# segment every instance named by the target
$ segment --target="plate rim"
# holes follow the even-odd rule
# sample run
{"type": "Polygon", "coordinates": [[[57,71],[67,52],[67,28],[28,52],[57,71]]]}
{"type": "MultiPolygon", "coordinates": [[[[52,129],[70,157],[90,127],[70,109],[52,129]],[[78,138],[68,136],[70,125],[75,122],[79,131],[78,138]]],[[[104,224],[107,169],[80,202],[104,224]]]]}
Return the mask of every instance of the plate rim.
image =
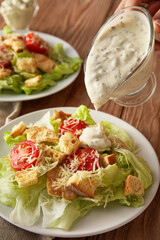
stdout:
{"type": "MultiPolygon", "coordinates": [[[[80,237],[91,236],[108,232],[116,229],[130,222],[138,217],[141,213],[145,211],[146,208],[150,205],[154,198],[158,190],[159,185],[160,181],[160,171],[158,171],[157,169],[156,175],[157,173],[157,178],[155,183],[151,185],[151,188],[154,184],[155,191],[154,189],[154,193],[148,202],[148,203],[139,208],[140,209],[137,214],[115,226],[111,227],[107,229],[103,229],[96,231],[97,230],[91,232],[89,231],[84,233],[80,233],[80,229],[78,233],[69,231],[65,231],[60,229],[45,228],[47,229],[41,227],[36,229],[35,231],[34,226],[32,227],[27,227],[18,225],[13,223],[6,217],[1,215],[0,211],[0,216],[7,221],[16,226],[20,228],[31,232],[48,236],[59,237],[63,237],[67,238],[74,237],[80,237]]],[[[92,117],[94,117],[92,115],[100,113],[100,114],[105,115],[106,118],[109,118],[108,122],[112,122],[110,119],[112,119],[114,124],[118,126],[120,126],[119,123],[121,123],[131,130],[133,130],[145,140],[150,146],[156,160],[157,168],[158,169],[160,170],[160,164],[156,153],[150,142],[148,140],[140,131],[130,124],[122,119],[119,118],[110,114],[100,111],[92,110],[94,109],[89,109],[92,117]],[[114,121],[118,121],[118,125],[117,123],[115,124],[114,121]]],[[[13,125],[20,120],[25,119],[25,118],[39,113],[43,114],[42,116],[49,111],[53,111],[55,109],[59,111],[61,110],[63,111],[68,110],[66,111],[71,111],[72,114],[78,107],[52,107],[54,108],[50,108],[34,111],[30,113],[25,114],[13,120],[0,128],[0,133],[7,127],[13,125]]],[[[10,208],[0,203],[0,205],[10,208]]],[[[123,129],[124,126],[121,127],[123,129]]],[[[83,219],[80,220],[83,221],[83,219]]]]}
{"type": "MultiPolygon", "coordinates": [[[[0,93],[0,102],[10,102],[25,101],[34,100],[49,96],[58,92],[66,88],[74,82],[78,76],[81,70],[82,64],[81,64],[79,69],[67,78],[56,82],[56,85],[47,89],[45,89],[40,92],[35,94],[27,95],[24,93],[20,93],[20,94],[13,92],[9,93],[5,93],[5,92],[0,93]],[[62,85],[62,87],[60,86],[62,83],[62,81],[65,81],[65,84],[62,85]],[[56,88],[57,85],[57,90],[56,88]]],[[[40,35],[41,37],[52,38],[53,41],[56,41],[65,45],[64,48],[66,47],[70,47],[69,48],[75,56],[73,57],[76,57],[81,58],[77,50],[68,42],[54,35],[48,33],[31,30],[17,30],[16,32],[24,35],[25,33],[32,32],[40,35]]],[[[3,30],[0,30],[0,36],[3,32],[3,30]]]]}

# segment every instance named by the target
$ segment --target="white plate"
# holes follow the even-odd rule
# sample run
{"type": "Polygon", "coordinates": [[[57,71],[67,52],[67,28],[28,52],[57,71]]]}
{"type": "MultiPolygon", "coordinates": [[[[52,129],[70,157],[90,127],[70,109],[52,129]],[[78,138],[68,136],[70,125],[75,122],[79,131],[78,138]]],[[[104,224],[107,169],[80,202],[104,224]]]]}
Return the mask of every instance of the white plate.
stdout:
{"type": "MultiPolygon", "coordinates": [[[[25,101],[32,100],[40,98],[54,94],[60,91],[68,86],[75,80],[78,75],[80,71],[80,69],[67,78],[63,80],[57,81],[55,86],[51,87],[36,94],[27,95],[24,93],[20,94],[13,92],[4,92],[0,93],[0,101],[8,102],[19,101],[25,101]]],[[[57,37],[44,33],[32,31],[30,31],[36,33],[41,37],[48,42],[50,46],[52,46],[58,43],[62,43],[65,51],[69,57],[80,57],[76,50],[68,43],[61,39],[57,37]]],[[[29,31],[16,31],[22,33],[24,36],[24,34],[29,31]]],[[[0,31],[0,35],[2,35],[4,31],[0,31]]]]}
{"type": "MultiPolygon", "coordinates": [[[[120,205],[116,203],[109,204],[105,209],[102,207],[96,207],[89,212],[86,216],[76,222],[76,224],[72,227],[70,231],[65,231],[57,229],[43,229],[41,226],[41,222],[32,227],[27,227],[17,226],[19,227],[32,232],[45,235],[60,237],[69,237],[67,238],[80,237],[94,235],[110,231],[119,227],[129,222],[134,219],[139,215],[146,209],[153,199],[157,191],[159,185],[160,175],[159,162],[154,150],[151,145],[148,141],[140,132],[130,125],[122,120],[108,114],[102,112],[91,110],[91,114],[93,118],[96,122],[100,122],[102,120],[106,120],[120,127],[126,131],[136,142],[138,146],[141,150],[140,154],[146,161],[150,167],[152,172],[153,178],[153,183],[151,187],[145,192],[145,204],[138,208],[132,208],[120,205]]],[[[23,120],[27,124],[34,122],[38,120],[49,110],[50,110],[53,115],[53,109],[47,109],[46,110],[38,111],[28,114],[18,118],[0,129],[1,149],[0,153],[0,157],[4,156],[8,153],[10,149],[4,141],[2,140],[4,132],[10,131],[13,126],[23,120]]],[[[0,205],[0,216],[10,222],[9,215],[12,209],[1,204],[0,205]]],[[[65,107],[62,108],[56,108],[56,110],[61,110],[68,113],[73,113],[77,108],[65,107]]]]}

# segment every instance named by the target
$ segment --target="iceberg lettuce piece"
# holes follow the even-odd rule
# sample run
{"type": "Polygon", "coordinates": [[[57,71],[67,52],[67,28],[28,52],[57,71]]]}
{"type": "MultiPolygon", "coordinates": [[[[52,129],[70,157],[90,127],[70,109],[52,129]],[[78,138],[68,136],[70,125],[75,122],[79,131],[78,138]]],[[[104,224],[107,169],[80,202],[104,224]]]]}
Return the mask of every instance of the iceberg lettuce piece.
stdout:
{"type": "Polygon", "coordinates": [[[25,132],[21,135],[14,138],[10,135],[12,133],[10,132],[5,132],[3,137],[6,143],[11,147],[19,143],[19,142],[27,140],[25,132]]]}
{"type": "Polygon", "coordinates": [[[62,123],[60,120],[59,122],[51,118],[50,121],[50,122],[52,125],[54,129],[54,131],[57,135],[59,132],[59,127],[60,127],[62,123]]]}
{"type": "Polygon", "coordinates": [[[22,91],[21,87],[24,83],[23,84],[23,80],[22,76],[18,75],[19,74],[15,74],[8,77],[3,78],[5,79],[0,79],[0,93],[3,90],[9,90],[13,91],[17,93],[22,93],[22,91]]]}
{"type": "Polygon", "coordinates": [[[125,181],[127,177],[130,173],[130,170],[125,170],[118,168],[117,164],[113,164],[115,165],[108,165],[108,167],[104,168],[103,170],[102,168],[103,180],[103,184],[105,184],[107,186],[111,185],[115,186],[119,186],[121,183],[125,181]]]}
{"type": "Polygon", "coordinates": [[[124,198],[126,199],[120,199],[120,203],[124,205],[131,206],[129,207],[137,208],[143,205],[144,203],[144,199],[142,195],[137,195],[133,194],[135,195],[129,195],[124,198]]]}
{"type": "Polygon", "coordinates": [[[56,84],[53,80],[49,79],[45,79],[43,76],[38,86],[32,87],[25,87],[25,83],[21,88],[27,95],[38,93],[45,89],[55,86],[56,84]]]}
{"type": "Polygon", "coordinates": [[[41,207],[39,201],[39,197],[41,192],[46,186],[46,175],[44,175],[38,179],[38,183],[27,187],[23,188],[20,189],[20,195],[19,193],[16,199],[16,203],[15,207],[11,213],[10,215],[10,219],[13,223],[24,226],[32,226],[36,223],[40,216],[41,211],[41,207]]]}
{"type": "MultiPolygon", "coordinates": [[[[0,159],[0,202],[6,205],[14,208],[11,214],[11,219],[14,223],[27,225],[27,221],[29,225],[32,222],[33,223],[32,219],[34,214],[32,213],[35,211],[36,220],[38,219],[39,215],[39,210],[37,209],[40,209],[38,202],[40,192],[46,187],[46,174],[41,177],[40,177],[37,184],[23,188],[19,188],[19,187],[15,179],[15,173],[18,171],[11,167],[10,162],[9,155],[0,159]]],[[[34,220],[35,222],[35,217],[34,220]]]]}
{"type": "Polygon", "coordinates": [[[66,230],[69,230],[75,221],[77,219],[84,216],[85,215],[91,210],[93,206],[96,206],[96,203],[95,203],[89,199],[79,197],[71,201],[68,201],[62,198],[52,198],[54,197],[48,195],[46,191],[43,191],[40,196],[40,200],[42,208],[43,216],[43,227],[48,228],[46,227],[58,228],[66,230]]]}
{"type": "Polygon", "coordinates": [[[130,163],[137,175],[137,176],[142,183],[143,183],[144,189],[147,189],[152,183],[152,178],[151,171],[149,167],[142,157],[139,157],[137,156],[132,152],[126,149],[117,149],[116,151],[124,155],[124,156],[130,163]]]}
{"type": "Polygon", "coordinates": [[[75,113],[73,113],[71,117],[74,118],[78,118],[83,121],[87,124],[89,125],[93,125],[97,123],[92,119],[92,118],[90,114],[90,112],[88,108],[86,106],[82,105],[79,107],[78,108],[75,113]]]}
{"type": "Polygon", "coordinates": [[[15,207],[16,201],[16,197],[19,195],[20,191],[20,190],[15,180],[15,176],[16,170],[13,169],[10,164],[9,155],[8,156],[1,158],[0,159],[0,202],[6,205],[11,207],[15,207]]]}
{"type": "Polygon", "coordinates": [[[63,44],[59,43],[60,44],[56,44],[52,49],[52,50],[50,54],[51,59],[53,59],[57,64],[54,69],[53,72],[49,73],[46,73],[43,75],[46,80],[49,79],[54,81],[58,81],[66,78],[75,72],[79,69],[82,62],[83,62],[82,59],[78,58],[68,57],[63,47],[63,44]]]}
{"type": "Polygon", "coordinates": [[[12,31],[10,27],[6,25],[6,26],[3,27],[4,34],[7,35],[12,33],[12,31]]]}
{"type": "Polygon", "coordinates": [[[51,115],[49,110],[48,112],[43,115],[41,119],[34,123],[33,126],[42,127],[46,127],[52,130],[54,130],[54,129],[51,123],[50,122],[51,115]]]}
{"type": "Polygon", "coordinates": [[[112,134],[114,135],[124,142],[128,148],[132,151],[135,151],[135,144],[134,142],[124,130],[117,126],[110,123],[111,122],[105,121],[101,121],[101,122],[106,128],[106,133],[107,135],[112,134]]]}
{"type": "Polygon", "coordinates": [[[75,69],[75,66],[74,68],[68,64],[64,64],[62,65],[56,65],[53,71],[54,72],[48,73],[43,74],[43,78],[46,80],[48,80],[57,81],[62,80],[68,77],[80,68],[79,67],[78,65],[75,69]]]}
{"type": "Polygon", "coordinates": [[[83,62],[82,59],[74,57],[75,58],[71,57],[67,56],[67,55],[63,47],[63,44],[59,43],[55,45],[52,49],[50,56],[53,60],[57,62],[57,64],[69,64],[71,66],[73,70],[77,71],[81,63],[83,62]]]}

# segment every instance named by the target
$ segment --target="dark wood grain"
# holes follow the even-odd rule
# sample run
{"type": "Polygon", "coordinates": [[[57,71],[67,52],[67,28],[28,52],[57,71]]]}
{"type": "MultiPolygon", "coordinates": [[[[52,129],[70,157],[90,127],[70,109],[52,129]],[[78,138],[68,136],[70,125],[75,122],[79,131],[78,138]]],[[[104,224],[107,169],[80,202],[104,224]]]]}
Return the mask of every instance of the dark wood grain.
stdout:
{"type": "MultiPolygon", "coordinates": [[[[85,59],[93,39],[100,26],[112,15],[121,0],[42,0],[38,0],[40,9],[37,15],[33,20],[30,27],[30,29],[51,34],[61,38],[70,43],[79,53],[82,59],[85,59]]],[[[139,107],[129,108],[122,107],[109,100],[100,110],[118,117],[129,123],[139,130],[151,143],[160,158],[160,76],[160,57],[155,55],[154,66],[154,71],[158,80],[156,91],[150,100],[139,107]]],[[[80,239],[85,240],[137,240],[160,240],[160,189],[151,204],[141,215],[131,222],[113,231],[99,235],[83,238],[80,239]]],[[[20,115],[22,115],[34,111],[47,108],[63,106],[77,106],[84,104],[93,110],[93,106],[90,101],[85,88],[84,79],[83,66],[81,71],[75,82],[65,89],[53,95],[36,100],[23,102],[23,106],[20,115]]],[[[0,28],[4,27],[4,22],[1,16],[0,19],[0,28]]],[[[62,240],[65,238],[55,238],[57,239],[62,240]]]]}

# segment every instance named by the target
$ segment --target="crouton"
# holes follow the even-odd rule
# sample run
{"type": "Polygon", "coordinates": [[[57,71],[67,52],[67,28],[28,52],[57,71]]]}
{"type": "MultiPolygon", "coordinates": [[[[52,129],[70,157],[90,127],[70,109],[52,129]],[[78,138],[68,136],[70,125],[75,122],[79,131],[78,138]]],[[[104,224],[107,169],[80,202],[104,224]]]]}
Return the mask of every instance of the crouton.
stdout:
{"type": "Polygon", "coordinates": [[[57,134],[54,133],[54,131],[46,127],[39,127],[35,126],[30,128],[26,131],[27,136],[27,140],[30,140],[37,143],[53,143],[58,142],[59,139],[57,134]]]}
{"type": "Polygon", "coordinates": [[[111,154],[109,155],[103,156],[102,159],[102,163],[103,167],[107,167],[108,165],[112,165],[116,163],[116,159],[115,154],[111,154]]]}
{"type": "Polygon", "coordinates": [[[10,76],[12,71],[11,69],[7,69],[3,68],[1,69],[0,70],[0,79],[10,76]]]}
{"type": "Polygon", "coordinates": [[[20,188],[29,186],[35,184],[39,183],[38,182],[38,172],[35,170],[23,170],[21,171],[20,171],[15,174],[15,178],[20,188]]]}
{"type": "Polygon", "coordinates": [[[72,191],[71,190],[66,188],[66,185],[65,187],[66,182],[64,180],[64,184],[62,184],[59,186],[53,183],[56,182],[58,178],[61,178],[61,168],[62,167],[58,166],[48,172],[47,175],[47,187],[48,193],[54,197],[56,196],[57,197],[62,197],[68,200],[72,200],[72,199],[76,198],[77,195],[72,191]]]}
{"type": "Polygon", "coordinates": [[[19,52],[24,50],[25,48],[25,42],[22,40],[15,40],[17,41],[13,41],[12,45],[12,49],[16,52],[19,52]]]}
{"type": "Polygon", "coordinates": [[[68,114],[62,111],[56,111],[54,108],[54,113],[53,118],[54,120],[59,119],[61,119],[62,122],[71,116],[71,114],[68,114]]]}
{"type": "Polygon", "coordinates": [[[58,160],[58,163],[62,163],[66,156],[67,155],[59,151],[55,150],[51,148],[47,148],[49,147],[43,144],[42,145],[42,149],[48,158],[49,156],[53,162],[57,162],[58,160]]]}
{"type": "Polygon", "coordinates": [[[66,187],[71,190],[78,195],[91,198],[94,198],[94,193],[97,187],[97,183],[94,181],[89,177],[83,177],[76,172],[77,173],[74,173],[72,177],[70,177],[67,183],[66,187]]]}
{"type": "Polygon", "coordinates": [[[10,47],[11,48],[14,41],[14,39],[12,38],[7,38],[3,41],[3,45],[7,47],[10,47]]]}
{"type": "Polygon", "coordinates": [[[131,175],[129,175],[126,180],[125,183],[124,194],[125,196],[130,194],[134,194],[143,195],[144,193],[144,188],[142,183],[138,178],[138,177],[131,175]]]}
{"type": "Polygon", "coordinates": [[[27,88],[31,87],[35,87],[39,85],[41,81],[42,76],[40,75],[36,75],[38,76],[25,80],[25,87],[27,88]]]}
{"type": "Polygon", "coordinates": [[[18,57],[17,62],[16,64],[18,69],[22,71],[25,71],[29,73],[35,73],[37,70],[36,62],[34,58],[25,57],[23,58],[19,58],[18,57]]]}
{"type": "Polygon", "coordinates": [[[64,152],[66,154],[70,155],[71,153],[75,153],[80,146],[81,144],[81,142],[73,133],[69,132],[65,132],[65,134],[61,136],[59,141],[60,147],[60,151],[64,152]]]}
{"type": "Polygon", "coordinates": [[[21,135],[22,135],[27,128],[27,126],[22,120],[19,124],[14,126],[10,135],[12,135],[10,136],[14,138],[21,135]]]}
{"type": "Polygon", "coordinates": [[[37,53],[32,53],[32,55],[36,62],[37,68],[41,69],[44,72],[48,72],[48,73],[53,71],[53,70],[56,65],[56,63],[51,59],[45,55],[37,53]]]}

